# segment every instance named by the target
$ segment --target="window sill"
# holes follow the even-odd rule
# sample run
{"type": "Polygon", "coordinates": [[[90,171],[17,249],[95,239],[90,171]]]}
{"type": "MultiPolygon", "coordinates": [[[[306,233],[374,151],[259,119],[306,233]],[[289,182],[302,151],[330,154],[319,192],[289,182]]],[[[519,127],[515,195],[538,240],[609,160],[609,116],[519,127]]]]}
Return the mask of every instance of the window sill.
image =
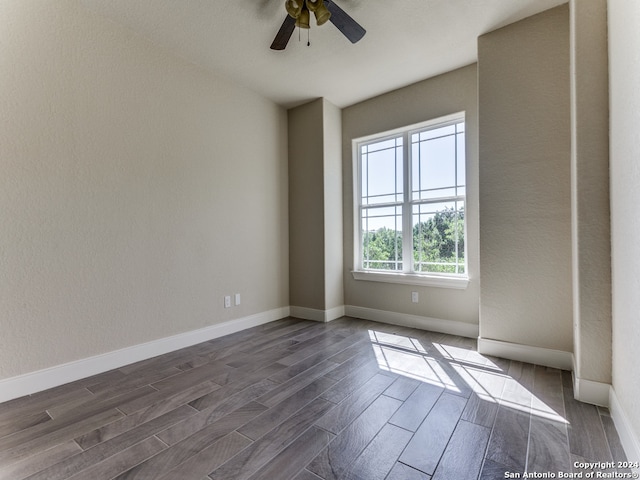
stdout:
{"type": "Polygon", "coordinates": [[[394,273],[363,271],[352,271],[353,278],[356,280],[370,281],[399,284],[426,286],[443,288],[462,289],[466,289],[469,283],[469,278],[466,276],[453,276],[437,275],[433,274],[429,275],[425,275],[402,273],[394,273]]]}

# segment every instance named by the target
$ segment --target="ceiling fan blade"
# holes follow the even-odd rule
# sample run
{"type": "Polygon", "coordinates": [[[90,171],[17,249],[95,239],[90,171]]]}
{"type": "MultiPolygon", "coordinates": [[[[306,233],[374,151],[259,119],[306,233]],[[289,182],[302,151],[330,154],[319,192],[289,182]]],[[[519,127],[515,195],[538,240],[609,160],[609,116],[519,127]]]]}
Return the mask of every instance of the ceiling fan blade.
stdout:
{"type": "Polygon", "coordinates": [[[287,15],[278,32],[272,43],[270,48],[274,50],[283,50],[285,49],[292,34],[295,28],[296,20],[289,15],[287,15]]]}
{"type": "Polygon", "coordinates": [[[324,0],[324,2],[331,14],[330,20],[352,43],[356,43],[365,35],[366,30],[361,26],[351,17],[339,7],[331,0],[324,0]]]}

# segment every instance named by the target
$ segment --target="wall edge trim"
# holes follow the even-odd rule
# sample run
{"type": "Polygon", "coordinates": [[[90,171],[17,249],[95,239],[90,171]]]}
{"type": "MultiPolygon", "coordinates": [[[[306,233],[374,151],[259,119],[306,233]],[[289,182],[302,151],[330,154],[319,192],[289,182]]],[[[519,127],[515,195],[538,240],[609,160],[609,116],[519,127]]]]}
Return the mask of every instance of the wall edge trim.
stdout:
{"type": "Polygon", "coordinates": [[[36,371],[0,380],[0,403],[58,386],[140,361],[246,329],[274,321],[289,316],[289,307],[282,307],[271,310],[227,321],[202,328],[139,344],[113,351],[77,360],[36,371]]]}
{"type": "Polygon", "coordinates": [[[611,385],[606,383],[598,382],[581,378],[576,375],[574,369],[573,377],[574,399],[587,403],[605,407],[609,407],[610,403],[610,393],[611,385]]]}
{"type": "MultiPolygon", "coordinates": [[[[640,440],[633,430],[629,421],[629,417],[619,402],[613,385],[609,390],[609,407],[613,421],[619,436],[622,446],[629,461],[638,461],[635,459],[640,459],[640,440]]],[[[632,469],[634,473],[640,474],[640,468],[632,469]]]]}

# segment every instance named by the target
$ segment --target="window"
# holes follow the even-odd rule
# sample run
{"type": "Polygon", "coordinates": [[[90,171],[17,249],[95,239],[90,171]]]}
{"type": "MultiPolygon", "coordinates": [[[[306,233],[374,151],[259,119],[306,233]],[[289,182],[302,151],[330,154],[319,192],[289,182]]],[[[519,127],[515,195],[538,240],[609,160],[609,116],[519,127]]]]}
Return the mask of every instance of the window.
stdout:
{"type": "Polygon", "coordinates": [[[354,185],[357,227],[355,231],[355,278],[397,282],[404,283],[424,283],[426,277],[453,278],[466,279],[465,240],[465,129],[464,114],[456,114],[404,129],[354,141],[354,185]],[[362,273],[387,275],[366,278],[362,273]]]}

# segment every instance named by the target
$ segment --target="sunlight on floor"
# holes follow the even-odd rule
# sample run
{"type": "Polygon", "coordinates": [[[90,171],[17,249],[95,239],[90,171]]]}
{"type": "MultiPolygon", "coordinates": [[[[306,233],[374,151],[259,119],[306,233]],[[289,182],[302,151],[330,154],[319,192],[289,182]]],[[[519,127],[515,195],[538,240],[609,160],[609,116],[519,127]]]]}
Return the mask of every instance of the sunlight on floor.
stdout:
{"type": "Polygon", "coordinates": [[[492,360],[480,354],[473,349],[422,340],[405,336],[369,330],[369,335],[373,351],[380,369],[438,386],[454,393],[474,393],[480,400],[500,405],[560,423],[568,423],[566,419],[532,392],[513,378],[492,360]]]}

